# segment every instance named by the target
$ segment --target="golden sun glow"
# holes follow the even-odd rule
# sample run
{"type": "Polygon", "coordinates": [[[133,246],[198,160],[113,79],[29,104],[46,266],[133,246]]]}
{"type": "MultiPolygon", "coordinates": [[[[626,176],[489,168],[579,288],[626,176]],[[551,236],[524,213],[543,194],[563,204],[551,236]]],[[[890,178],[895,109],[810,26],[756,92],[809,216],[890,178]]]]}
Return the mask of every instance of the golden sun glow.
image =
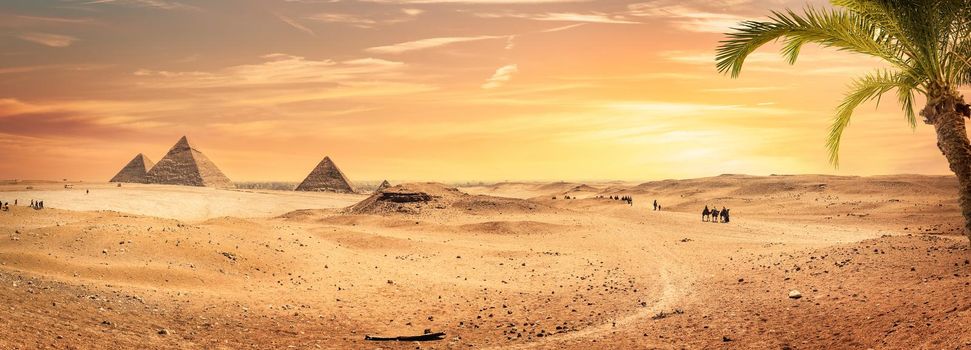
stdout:
{"type": "Polygon", "coordinates": [[[795,66],[789,66],[769,48],[751,56],[741,78],[732,80],[715,72],[714,50],[726,29],[745,18],[761,18],[770,8],[803,7],[805,1],[525,1],[509,0],[335,1],[240,1],[209,3],[170,0],[48,1],[0,3],[0,44],[0,178],[106,180],[138,152],[156,160],[185,133],[234,180],[299,180],[323,155],[331,155],[353,179],[451,181],[645,179],[705,176],[723,173],[837,173],[841,174],[948,173],[929,126],[911,130],[894,102],[860,108],[844,140],[841,169],[828,165],[824,144],[828,125],[843,90],[853,77],[880,66],[878,62],[857,56],[807,48],[795,66]]]}

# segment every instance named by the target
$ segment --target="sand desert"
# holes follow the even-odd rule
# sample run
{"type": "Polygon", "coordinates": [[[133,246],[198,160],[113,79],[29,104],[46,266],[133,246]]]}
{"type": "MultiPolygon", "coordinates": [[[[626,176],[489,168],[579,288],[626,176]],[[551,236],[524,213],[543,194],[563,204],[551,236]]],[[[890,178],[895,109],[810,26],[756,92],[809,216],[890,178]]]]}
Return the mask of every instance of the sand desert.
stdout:
{"type": "Polygon", "coordinates": [[[20,203],[0,215],[0,348],[212,348],[438,349],[763,348],[788,349],[849,348],[971,349],[971,267],[952,177],[912,175],[849,177],[816,175],[724,176],[634,183],[505,183],[457,188],[437,183],[401,183],[372,195],[323,192],[260,191],[140,184],[123,184],[36,182],[5,183],[0,189],[0,200],[20,203]],[[443,340],[422,342],[372,342],[364,336],[421,335],[427,330],[446,333],[443,340]],[[731,223],[702,222],[699,209],[705,205],[732,207],[731,223]],[[24,206],[33,199],[46,201],[43,211],[24,206]],[[633,196],[633,204],[599,197],[633,196]],[[663,204],[663,211],[652,211],[654,199],[663,204]]]}
{"type": "Polygon", "coordinates": [[[971,350],[971,103],[971,0],[2,0],[0,15],[0,350],[13,349],[513,349],[971,350]]]}

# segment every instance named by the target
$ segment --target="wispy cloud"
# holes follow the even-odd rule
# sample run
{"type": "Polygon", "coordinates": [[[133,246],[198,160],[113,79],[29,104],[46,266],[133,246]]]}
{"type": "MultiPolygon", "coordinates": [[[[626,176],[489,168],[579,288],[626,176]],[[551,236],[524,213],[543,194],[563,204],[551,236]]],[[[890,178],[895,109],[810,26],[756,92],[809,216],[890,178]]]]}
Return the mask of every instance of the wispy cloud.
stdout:
{"type": "Polygon", "coordinates": [[[740,22],[749,18],[733,14],[700,9],[679,1],[657,1],[653,2],[639,3],[628,5],[628,15],[656,19],[667,20],[678,28],[686,31],[723,33],[729,30],[740,22]]]}
{"type": "Polygon", "coordinates": [[[251,108],[264,108],[294,103],[340,99],[400,96],[434,90],[435,86],[421,83],[422,76],[405,73],[405,63],[373,58],[363,58],[339,61],[331,60],[313,60],[298,56],[277,53],[263,56],[260,63],[238,65],[211,71],[167,71],[143,69],[134,72],[139,87],[150,89],[165,89],[173,91],[194,91],[194,103],[216,110],[228,110],[240,107],[251,108]]]}
{"type": "MultiPolygon", "coordinates": [[[[803,52],[797,62],[803,68],[797,69],[791,68],[780,55],[772,52],[756,52],[749,55],[746,59],[746,71],[761,72],[783,73],[800,75],[815,74],[827,74],[832,75],[855,74],[869,71],[876,67],[881,67],[885,64],[878,59],[870,57],[830,51],[803,52]]],[[[714,68],[715,62],[715,52],[663,51],[658,54],[669,61],[695,65],[707,65],[714,68]]]]}
{"type": "Polygon", "coordinates": [[[404,63],[373,58],[365,58],[342,61],[326,60],[311,60],[304,57],[276,53],[262,56],[263,62],[259,63],[234,66],[211,72],[195,71],[178,72],[141,69],[135,72],[136,76],[157,78],[143,83],[149,87],[184,88],[205,88],[280,85],[349,82],[357,80],[372,80],[398,77],[397,72],[404,67],[404,63]]]}
{"type": "Polygon", "coordinates": [[[447,3],[476,4],[539,4],[562,3],[572,3],[589,2],[594,0],[361,0],[367,2],[399,4],[424,4],[447,3]]]}
{"type": "Polygon", "coordinates": [[[110,65],[100,64],[52,64],[48,65],[39,65],[17,66],[0,68],[0,75],[7,74],[29,73],[34,72],[50,70],[75,71],[90,71],[110,67],[110,65]]]}
{"type": "Polygon", "coordinates": [[[0,27],[5,28],[49,27],[56,26],[82,25],[95,23],[94,19],[88,18],[56,17],[50,16],[18,15],[14,14],[0,14],[0,27]]]}
{"type": "Polygon", "coordinates": [[[93,0],[91,1],[84,1],[84,4],[109,4],[136,7],[151,8],[167,10],[198,10],[200,8],[180,2],[169,0],[93,0]]]}
{"type": "Polygon", "coordinates": [[[502,12],[498,13],[475,13],[475,16],[485,18],[518,18],[542,21],[551,21],[570,22],[591,23],[616,24],[637,24],[638,22],[625,19],[621,16],[598,12],[583,13],[563,12],[529,13],[502,12]]]}
{"type": "Polygon", "coordinates": [[[312,15],[306,17],[307,19],[320,22],[331,23],[342,23],[364,28],[369,28],[379,23],[372,19],[363,16],[341,13],[320,13],[312,15]]]}
{"type": "Polygon", "coordinates": [[[586,23],[576,23],[578,24],[573,24],[547,29],[540,31],[543,33],[549,33],[563,31],[583,26],[586,23]]]}
{"type": "Polygon", "coordinates": [[[702,89],[701,91],[705,92],[726,93],[738,94],[757,93],[761,93],[791,89],[791,86],[749,86],[747,87],[740,87],[718,88],[714,88],[702,89]]]}
{"type": "Polygon", "coordinates": [[[275,14],[276,17],[286,24],[294,28],[304,32],[313,36],[317,36],[312,30],[296,21],[288,17],[281,14],[275,14]]]}
{"type": "Polygon", "coordinates": [[[30,33],[24,33],[17,36],[21,39],[45,46],[60,48],[69,46],[78,39],[72,36],[55,34],[35,32],[30,33]]]}
{"type": "Polygon", "coordinates": [[[410,16],[417,16],[425,12],[425,10],[414,8],[404,8],[406,9],[402,9],[402,12],[410,16]]]}
{"type": "Polygon", "coordinates": [[[352,13],[324,12],[313,14],[305,17],[306,19],[325,23],[332,23],[347,24],[355,27],[364,28],[372,28],[383,25],[387,25],[407,22],[415,20],[417,16],[423,14],[426,10],[415,8],[405,8],[392,11],[366,15],[362,14],[352,13]]]}
{"type": "Polygon", "coordinates": [[[509,35],[499,36],[482,35],[484,36],[456,37],[443,37],[423,39],[382,46],[367,48],[366,52],[386,54],[398,54],[413,51],[422,50],[444,46],[457,43],[469,42],[493,39],[505,38],[509,35]]]}
{"type": "Polygon", "coordinates": [[[59,102],[44,104],[29,103],[15,99],[0,99],[0,134],[36,137],[65,137],[88,138],[123,137],[126,132],[130,134],[131,130],[143,127],[161,127],[162,123],[143,120],[138,118],[103,113],[113,108],[110,103],[103,106],[99,101],[88,101],[83,103],[59,102]]]}
{"type": "Polygon", "coordinates": [[[514,74],[518,73],[518,66],[515,64],[509,64],[511,65],[506,65],[499,68],[496,71],[482,86],[483,89],[492,89],[500,87],[504,85],[511,80],[514,74]]]}

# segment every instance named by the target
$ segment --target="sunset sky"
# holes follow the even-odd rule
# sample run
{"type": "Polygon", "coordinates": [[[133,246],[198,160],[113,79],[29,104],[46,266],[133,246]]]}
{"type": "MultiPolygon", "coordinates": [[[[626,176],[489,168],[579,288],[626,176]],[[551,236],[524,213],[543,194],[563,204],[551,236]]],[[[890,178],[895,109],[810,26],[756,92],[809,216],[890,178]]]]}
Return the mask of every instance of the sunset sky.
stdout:
{"type": "Polygon", "coordinates": [[[714,71],[714,51],[725,31],[740,20],[762,18],[773,9],[805,7],[806,1],[726,0],[722,1],[442,0],[5,0],[0,3],[0,179],[76,179],[105,182],[140,151],[156,162],[184,134],[234,181],[299,181],[327,154],[354,180],[500,181],[505,180],[642,180],[710,176],[725,173],[830,173],[848,175],[903,173],[948,174],[930,126],[910,129],[892,94],[878,107],[871,103],[860,109],[844,139],[839,170],[828,164],[824,143],[832,113],[851,78],[881,65],[868,58],[807,47],[796,66],[788,66],[772,48],[750,57],[740,79],[730,79],[714,71]]]}

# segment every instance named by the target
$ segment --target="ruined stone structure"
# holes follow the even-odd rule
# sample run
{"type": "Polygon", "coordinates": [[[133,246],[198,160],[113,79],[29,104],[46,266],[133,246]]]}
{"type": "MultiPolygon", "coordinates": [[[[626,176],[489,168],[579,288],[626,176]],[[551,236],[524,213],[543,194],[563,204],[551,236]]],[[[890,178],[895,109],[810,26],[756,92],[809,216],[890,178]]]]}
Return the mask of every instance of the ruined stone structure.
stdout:
{"type": "Polygon", "coordinates": [[[234,188],[232,181],[221,172],[216,165],[197,149],[190,144],[184,135],[168,152],[147,174],[148,183],[223,188],[234,188]]]}
{"type": "Polygon", "coordinates": [[[295,190],[298,191],[326,191],[342,193],[353,193],[354,189],[350,181],[329,157],[325,157],[310,173],[295,190]]]}
{"type": "Polygon", "coordinates": [[[147,172],[153,167],[154,163],[142,154],[140,152],[108,182],[139,183],[148,183],[147,172]]]}

